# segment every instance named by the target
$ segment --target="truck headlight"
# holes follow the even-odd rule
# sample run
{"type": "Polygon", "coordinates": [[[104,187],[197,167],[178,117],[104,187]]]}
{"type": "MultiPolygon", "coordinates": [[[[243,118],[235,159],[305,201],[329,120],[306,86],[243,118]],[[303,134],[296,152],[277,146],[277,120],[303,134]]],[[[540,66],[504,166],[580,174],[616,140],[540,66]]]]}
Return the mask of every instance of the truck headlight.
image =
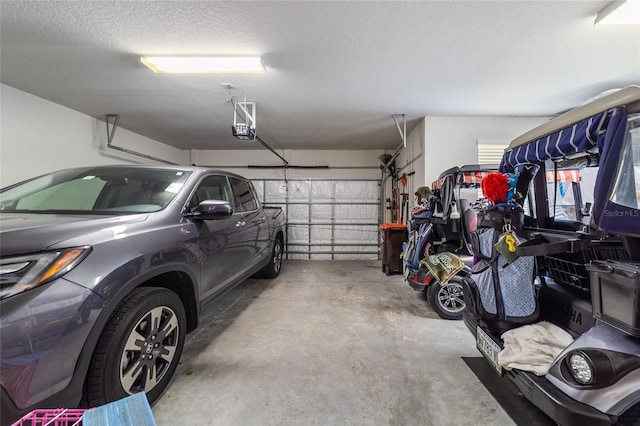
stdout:
{"type": "Polygon", "coordinates": [[[580,352],[573,352],[568,358],[569,362],[570,372],[573,378],[580,384],[587,385],[591,383],[593,379],[593,368],[590,364],[590,360],[580,352]]]}
{"type": "Polygon", "coordinates": [[[91,247],[78,247],[67,249],[49,251],[16,257],[4,258],[0,260],[0,299],[6,298],[54,280],[69,272],[91,252],[91,247]]]}

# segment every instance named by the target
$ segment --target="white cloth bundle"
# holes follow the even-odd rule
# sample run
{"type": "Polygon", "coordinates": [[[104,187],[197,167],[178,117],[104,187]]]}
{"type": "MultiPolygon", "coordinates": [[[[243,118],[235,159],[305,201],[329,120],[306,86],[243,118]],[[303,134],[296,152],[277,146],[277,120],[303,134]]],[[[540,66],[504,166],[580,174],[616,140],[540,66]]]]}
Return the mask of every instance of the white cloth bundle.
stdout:
{"type": "Polygon", "coordinates": [[[505,348],[498,354],[498,363],[507,370],[516,369],[532,372],[539,376],[546,374],[556,357],[569,345],[573,342],[573,338],[561,328],[551,323],[543,321],[538,323],[524,326],[506,331],[502,336],[505,348]]]}

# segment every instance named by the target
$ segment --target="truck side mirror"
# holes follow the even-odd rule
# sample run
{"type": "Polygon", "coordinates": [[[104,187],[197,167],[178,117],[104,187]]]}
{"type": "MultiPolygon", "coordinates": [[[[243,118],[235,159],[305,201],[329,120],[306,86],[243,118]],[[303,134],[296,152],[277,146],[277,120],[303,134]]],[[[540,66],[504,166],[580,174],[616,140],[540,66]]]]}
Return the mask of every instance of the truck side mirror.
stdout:
{"type": "Polygon", "coordinates": [[[229,202],[220,200],[204,200],[197,206],[193,213],[195,218],[199,218],[205,220],[212,220],[221,219],[233,215],[233,209],[229,202]]]}

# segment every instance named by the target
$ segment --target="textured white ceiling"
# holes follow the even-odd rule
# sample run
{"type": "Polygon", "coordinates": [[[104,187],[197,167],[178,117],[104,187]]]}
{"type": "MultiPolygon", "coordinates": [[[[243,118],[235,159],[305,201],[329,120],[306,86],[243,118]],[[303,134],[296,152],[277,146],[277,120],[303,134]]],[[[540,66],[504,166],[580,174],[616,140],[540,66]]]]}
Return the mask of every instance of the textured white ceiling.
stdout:
{"type": "Polygon", "coordinates": [[[640,83],[640,25],[593,26],[594,15],[610,0],[574,1],[360,1],[356,2],[270,1],[1,1],[0,6],[0,74],[1,82],[98,118],[110,113],[119,114],[121,127],[183,149],[239,148],[253,145],[236,140],[231,134],[233,115],[229,97],[257,102],[257,134],[274,149],[394,149],[401,141],[391,115],[406,114],[410,129],[419,117],[430,115],[551,115],[580,104],[603,90],[640,83]],[[261,54],[268,71],[264,74],[240,75],[178,75],[154,74],[139,62],[140,54],[261,54]],[[229,93],[220,83],[232,83],[229,93]]]}

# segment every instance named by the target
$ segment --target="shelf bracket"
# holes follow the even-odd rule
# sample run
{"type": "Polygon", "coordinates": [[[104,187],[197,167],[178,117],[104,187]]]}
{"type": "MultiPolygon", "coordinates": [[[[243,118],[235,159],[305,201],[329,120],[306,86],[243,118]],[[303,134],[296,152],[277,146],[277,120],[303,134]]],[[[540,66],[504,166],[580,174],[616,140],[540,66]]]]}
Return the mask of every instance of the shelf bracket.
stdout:
{"type": "Polygon", "coordinates": [[[107,114],[106,113],[105,118],[107,129],[107,142],[108,146],[112,144],[115,132],[117,128],[119,120],[119,115],[117,114],[107,114]],[[113,123],[111,129],[110,128],[110,123],[113,118],[113,123]]]}
{"type": "Polygon", "coordinates": [[[406,148],[406,123],[405,114],[395,114],[392,116],[397,128],[403,143],[403,147],[406,148]],[[402,119],[402,129],[398,120],[401,117],[402,119]]]}
{"type": "Polygon", "coordinates": [[[171,165],[175,165],[178,163],[171,162],[160,158],[145,154],[135,151],[113,145],[113,140],[115,132],[118,126],[119,118],[119,114],[106,114],[105,118],[107,129],[107,148],[113,149],[122,152],[136,156],[171,165]]]}

